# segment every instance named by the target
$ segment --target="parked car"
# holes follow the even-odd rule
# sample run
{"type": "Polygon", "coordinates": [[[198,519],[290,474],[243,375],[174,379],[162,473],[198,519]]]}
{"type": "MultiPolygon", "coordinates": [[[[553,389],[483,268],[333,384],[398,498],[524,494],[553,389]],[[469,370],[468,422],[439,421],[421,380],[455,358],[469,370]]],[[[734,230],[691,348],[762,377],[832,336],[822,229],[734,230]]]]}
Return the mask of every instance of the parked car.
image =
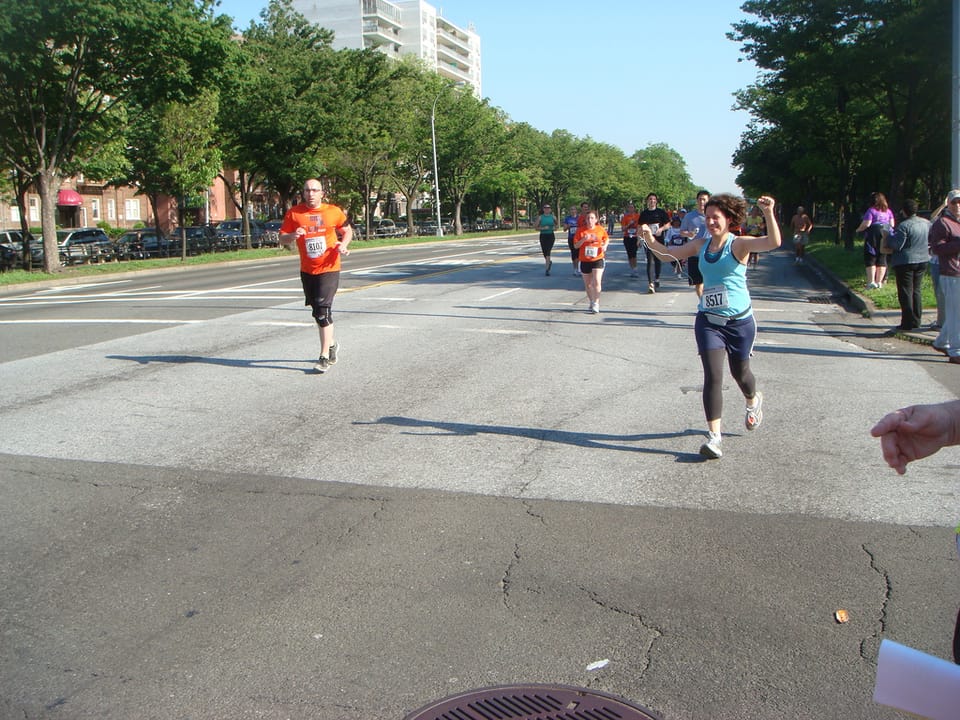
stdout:
{"type": "MultiPolygon", "coordinates": [[[[243,219],[233,219],[221,221],[216,228],[219,249],[238,249],[246,247],[246,241],[243,235],[243,219]]],[[[250,220],[251,247],[258,248],[263,246],[264,225],[256,220],[250,220]]]]}
{"type": "Polygon", "coordinates": [[[68,264],[81,264],[89,262],[99,262],[114,259],[116,255],[114,244],[102,229],[95,227],[88,227],[84,228],[57,230],[57,238],[61,263],[68,264]]]}
{"type": "Polygon", "coordinates": [[[157,228],[142,228],[125,232],[117,241],[116,246],[117,257],[126,260],[135,259],[142,259],[154,257],[168,257],[179,253],[179,244],[157,232],[157,228]]]}
{"type": "MultiPolygon", "coordinates": [[[[0,230],[0,270],[4,270],[17,269],[26,266],[23,262],[23,236],[20,230],[0,230]]],[[[30,233],[29,238],[32,252],[33,246],[37,244],[37,240],[30,233]]],[[[42,248],[41,250],[41,263],[42,261],[42,248]]]]}
{"type": "Polygon", "coordinates": [[[264,223],[264,227],[263,244],[272,247],[279,247],[279,229],[282,224],[282,220],[271,220],[264,223]]]}
{"type": "Polygon", "coordinates": [[[186,235],[186,255],[195,255],[212,252],[216,249],[217,237],[214,227],[210,225],[199,225],[182,228],[176,228],[171,232],[170,241],[172,255],[180,255],[182,251],[182,230],[186,235]]]}
{"type": "Polygon", "coordinates": [[[389,218],[381,218],[371,222],[371,231],[374,237],[398,237],[406,234],[406,228],[397,226],[395,222],[389,218]]]}

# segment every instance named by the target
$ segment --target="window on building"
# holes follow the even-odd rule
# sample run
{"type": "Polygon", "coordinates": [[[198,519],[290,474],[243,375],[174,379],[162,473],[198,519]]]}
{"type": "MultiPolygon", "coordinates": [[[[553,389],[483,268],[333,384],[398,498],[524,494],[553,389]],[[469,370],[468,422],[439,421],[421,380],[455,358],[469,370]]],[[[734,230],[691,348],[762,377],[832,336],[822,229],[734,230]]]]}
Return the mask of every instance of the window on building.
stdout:
{"type": "Polygon", "coordinates": [[[97,222],[101,220],[101,216],[100,199],[91,199],[91,213],[93,221],[97,222]]]}
{"type": "Polygon", "coordinates": [[[115,199],[107,199],[107,217],[108,221],[116,221],[116,203],[115,199]]]}
{"type": "Polygon", "coordinates": [[[20,224],[20,217],[19,208],[16,204],[10,205],[10,219],[12,223],[20,224]]]}
{"type": "Polygon", "coordinates": [[[129,199],[125,201],[125,216],[127,221],[137,221],[141,219],[140,208],[140,201],[137,199],[129,199]]]}
{"type": "Polygon", "coordinates": [[[40,214],[38,197],[31,197],[28,199],[29,215],[29,221],[35,223],[40,222],[40,214]]]}

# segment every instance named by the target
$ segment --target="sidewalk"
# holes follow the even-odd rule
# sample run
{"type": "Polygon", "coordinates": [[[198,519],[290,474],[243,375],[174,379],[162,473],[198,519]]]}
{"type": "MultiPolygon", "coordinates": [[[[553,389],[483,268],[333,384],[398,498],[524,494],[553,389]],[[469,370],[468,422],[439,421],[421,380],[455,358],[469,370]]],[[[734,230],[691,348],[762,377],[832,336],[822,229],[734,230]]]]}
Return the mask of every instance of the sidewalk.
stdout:
{"type": "Polygon", "coordinates": [[[833,295],[839,297],[850,308],[860,313],[865,317],[875,320],[879,326],[886,326],[892,331],[890,336],[923,345],[932,346],[940,331],[929,326],[936,321],[936,312],[933,308],[924,310],[924,326],[917,330],[906,332],[897,329],[900,319],[900,308],[878,309],[868,297],[851,288],[814,257],[806,256],[801,267],[815,275],[826,285],[830,287],[833,295]]]}

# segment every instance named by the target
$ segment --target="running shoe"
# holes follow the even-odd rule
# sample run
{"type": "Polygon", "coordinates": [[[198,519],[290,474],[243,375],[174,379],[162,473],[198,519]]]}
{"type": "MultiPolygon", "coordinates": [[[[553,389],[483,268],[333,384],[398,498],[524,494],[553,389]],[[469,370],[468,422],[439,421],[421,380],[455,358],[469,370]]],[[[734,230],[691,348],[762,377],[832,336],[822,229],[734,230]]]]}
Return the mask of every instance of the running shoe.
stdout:
{"type": "Polygon", "coordinates": [[[655,294],[656,290],[655,289],[654,283],[650,282],[652,283],[648,283],[648,287],[647,292],[649,294],[655,294]]]}
{"type": "Polygon", "coordinates": [[[763,419],[762,406],[763,397],[762,393],[758,391],[755,396],[755,405],[746,407],[745,422],[746,430],[751,431],[756,430],[761,424],[763,419]]]}
{"type": "Polygon", "coordinates": [[[328,362],[329,365],[335,365],[338,359],[339,343],[337,342],[330,345],[328,353],[329,353],[328,362]]]}
{"type": "Polygon", "coordinates": [[[594,314],[599,314],[600,310],[599,307],[599,301],[594,301],[590,303],[590,312],[594,314]]]}
{"type": "Polygon", "coordinates": [[[329,361],[327,357],[321,355],[318,359],[314,365],[314,369],[317,373],[321,374],[325,373],[328,369],[330,365],[329,361]]]}
{"type": "Polygon", "coordinates": [[[708,432],[708,441],[701,446],[699,453],[702,457],[709,459],[718,459],[722,457],[722,447],[721,449],[722,439],[720,433],[716,433],[708,432]]]}

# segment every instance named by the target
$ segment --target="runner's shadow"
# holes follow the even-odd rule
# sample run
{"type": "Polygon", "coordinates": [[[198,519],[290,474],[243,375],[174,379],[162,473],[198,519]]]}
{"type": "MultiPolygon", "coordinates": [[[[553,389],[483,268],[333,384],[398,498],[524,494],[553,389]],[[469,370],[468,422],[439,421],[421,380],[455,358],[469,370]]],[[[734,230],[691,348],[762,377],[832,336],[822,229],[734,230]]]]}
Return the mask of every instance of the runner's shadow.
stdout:
{"type": "Polygon", "coordinates": [[[254,360],[184,355],[148,355],[142,356],[108,355],[106,359],[113,359],[130,361],[145,365],[153,363],[182,364],[205,364],[239,368],[288,370],[305,374],[314,374],[312,367],[303,367],[305,360],[283,360],[279,359],[263,360],[254,360]]]}
{"type": "Polygon", "coordinates": [[[486,434],[529,438],[534,440],[564,444],[583,448],[615,450],[648,454],[673,455],[679,463],[700,462],[704,460],[699,454],[681,452],[652,447],[635,446],[631,444],[651,441],[703,435],[701,431],[689,429],[680,432],[637,434],[607,434],[515,426],[491,425],[422,420],[396,416],[387,416],[371,422],[354,421],[353,425],[389,425],[423,430],[420,432],[410,432],[405,434],[445,436],[474,436],[486,434]]]}

